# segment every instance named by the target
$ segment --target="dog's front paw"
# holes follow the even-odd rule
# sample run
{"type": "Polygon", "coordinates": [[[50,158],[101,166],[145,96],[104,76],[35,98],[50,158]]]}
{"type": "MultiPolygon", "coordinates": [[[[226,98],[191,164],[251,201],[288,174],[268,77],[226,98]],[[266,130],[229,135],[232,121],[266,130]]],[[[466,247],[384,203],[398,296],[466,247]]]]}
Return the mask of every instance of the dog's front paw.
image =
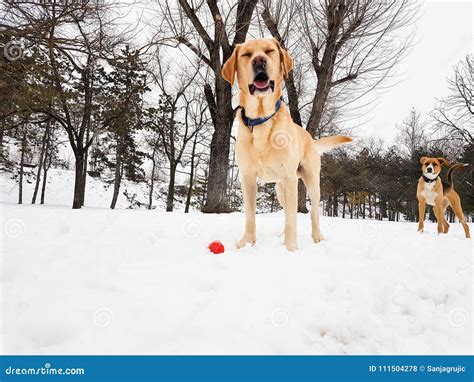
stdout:
{"type": "Polygon", "coordinates": [[[255,245],[256,241],[256,237],[249,237],[245,235],[244,236],[240,241],[238,241],[236,245],[237,249],[239,249],[246,246],[247,243],[249,243],[253,246],[255,245]]]}
{"type": "Polygon", "coordinates": [[[319,243],[319,242],[324,240],[324,237],[322,233],[317,233],[310,236],[313,238],[314,243],[319,243]]]}
{"type": "Polygon", "coordinates": [[[284,246],[285,244],[286,249],[291,252],[298,250],[298,246],[296,241],[285,241],[284,246]]]}
{"type": "Polygon", "coordinates": [[[321,234],[315,234],[317,235],[312,235],[313,241],[316,243],[318,243],[324,240],[324,236],[321,234]]]}

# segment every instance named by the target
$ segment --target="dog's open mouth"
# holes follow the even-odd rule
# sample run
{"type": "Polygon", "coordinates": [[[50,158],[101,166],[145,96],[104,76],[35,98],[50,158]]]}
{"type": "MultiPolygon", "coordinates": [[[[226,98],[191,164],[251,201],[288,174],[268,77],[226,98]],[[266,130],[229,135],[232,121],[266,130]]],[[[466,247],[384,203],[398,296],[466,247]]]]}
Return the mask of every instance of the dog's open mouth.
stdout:
{"type": "Polygon", "coordinates": [[[255,94],[255,91],[261,92],[265,92],[270,89],[273,91],[274,89],[274,81],[269,79],[267,74],[263,72],[262,72],[256,75],[253,83],[249,85],[249,90],[251,94],[255,94]]]}

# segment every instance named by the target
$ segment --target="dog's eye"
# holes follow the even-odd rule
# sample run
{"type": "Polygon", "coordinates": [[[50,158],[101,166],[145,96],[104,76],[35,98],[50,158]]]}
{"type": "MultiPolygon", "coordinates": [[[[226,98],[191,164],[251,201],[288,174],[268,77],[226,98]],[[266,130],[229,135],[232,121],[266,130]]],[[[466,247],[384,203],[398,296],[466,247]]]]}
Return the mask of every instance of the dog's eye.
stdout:
{"type": "Polygon", "coordinates": [[[249,52],[247,53],[245,53],[240,56],[242,57],[250,57],[251,55],[251,53],[249,52]]]}
{"type": "Polygon", "coordinates": [[[433,163],[433,166],[437,166],[437,164],[435,163],[433,163]]]}
{"type": "Polygon", "coordinates": [[[268,49],[270,50],[266,50],[265,53],[265,54],[269,55],[268,54],[275,52],[275,50],[273,49],[268,49]]]}

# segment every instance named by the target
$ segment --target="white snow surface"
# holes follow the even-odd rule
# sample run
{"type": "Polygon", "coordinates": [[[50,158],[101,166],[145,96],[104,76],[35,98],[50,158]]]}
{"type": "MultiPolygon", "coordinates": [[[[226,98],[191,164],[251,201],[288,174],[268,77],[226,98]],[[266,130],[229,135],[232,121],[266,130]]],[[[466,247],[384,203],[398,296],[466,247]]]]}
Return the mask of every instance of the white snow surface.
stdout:
{"type": "Polygon", "coordinates": [[[1,264],[2,310],[2,354],[470,354],[472,350],[472,241],[465,239],[459,223],[452,224],[448,235],[437,236],[434,223],[426,223],[426,233],[419,234],[414,223],[381,222],[322,217],[321,224],[326,240],[318,244],[311,242],[309,215],[298,215],[298,238],[300,250],[290,254],[282,245],[283,213],[257,215],[257,246],[235,250],[235,244],[242,232],[245,216],[240,213],[218,215],[190,214],[140,210],[113,210],[88,207],[74,211],[65,206],[20,206],[3,201],[0,205],[2,223],[1,264]],[[224,254],[212,255],[206,247],[213,240],[221,240],[227,249],[224,254]]]}
{"type": "MultiPolygon", "coordinates": [[[[74,171],[61,169],[51,169],[47,179],[45,197],[45,204],[59,206],[72,206],[74,191],[74,171]]],[[[100,178],[93,178],[87,175],[86,182],[85,204],[89,207],[98,207],[109,208],[113,194],[113,177],[109,180],[109,184],[100,178]]],[[[124,195],[125,190],[130,194],[136,194],[139,202],[148,202],[148,189],[145,183],[136,183],[124,179],[121,185],[117,202],[117,208],[128,208],[130,204],[124,195]]],[[[18,200],[18,184],[5,171],[0,174],[0,202],[16,203],[18,200]]],[[[24,181],[23,202],[27,204],[31,202],[35,184],[35,179],[31,176],[27,176],[24,181]]],[[[153,205],[163,208],[165,206],[165,202],[156,197],[160,190],[160,184],[156,184],[153,205]]],[[[38,192],[36,203],[39,204],[41,192],[41,184],[38,192]]],[[[37,171],[35,167],[34,174],[37,171]]]]}

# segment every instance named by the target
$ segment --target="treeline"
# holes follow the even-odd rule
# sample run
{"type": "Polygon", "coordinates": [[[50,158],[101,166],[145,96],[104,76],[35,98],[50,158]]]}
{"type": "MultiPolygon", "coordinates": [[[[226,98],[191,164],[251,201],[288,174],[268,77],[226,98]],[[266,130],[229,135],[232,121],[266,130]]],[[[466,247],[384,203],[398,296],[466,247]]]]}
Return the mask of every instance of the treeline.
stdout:
{"type": "MultiPolygon", "coordinates": [[[[165,193],[167,211],[172,211],[178,200],[188,212],[192,207],[207,212],[226,212],[241,209],[241,201],[238,169],[235,165],[232,130],[235,104],[231,101],[235,92],[221,76],[221,68],[237,44],[252,36],[272,36],[295,57],[295,68],[285,80],[285,96],[293,119],[316,138],[342,132],[351,132],[350,119],[364,111],[347,106],[363,97],[368,103],[379,85],[389,86],[392,72],[406,53],[411,41],[412,22],[418,11],[417,3],[406,0],[398,2],[344,1],[322,3],[318,1],[240,0],[234,5],[211,0],[197,4],[183,0],[147,4],[146,12],[137,4],[85,1],[77,2],[4,1],[0,6],[4,16],[0,22],[0,158],[2,170],[10,172],[19,183],[18,203],[24,203],[22,188],[26,177],[36,183],[32,202],[44,203],[49,168],[73,168],[75,175],[72,208],[80,208],[85,204],[87,177],[99,177],[109,183],[114,192],[109,207],[114,208],[122,194],[135,207],[155,208],[158,197],[165,193]],[[121,188],[123,179],[148,184],[147,197],[131,195],[121,188]],[[125,17],[138,10],[136,18],[125,17]]],[[[414,217],[411,195],[401,199],[400,190],[408,190],[420,171],[414,171],[417,155],[438,150],[452,160],[470,160],[469,151],[472,146],[472,55],[456,67],[449,84],[450,95],[439,101],[424,122],[402,122],[396,147],[387,151],[382,144],[355,144],[350,151],[339,151],[323,157],[322,192],[325,212],[334,215],[397,219],[414,217]],[[406,172],[399,171],[401,163],[413,169],[406,172]]],[[[260,188],[259,201],[265,211],[278,208],[272,185],[260,188]]],[[[299,184],[299,212],[306,212],[306,194],[299,184]]]]}
{"type": "MultiPolygon", "coordinates": [[[[396,145],[384,150],[372,142],[352,155],[348,155],[347,151],[339,151],[323,157],[322,185],[322,193],[323,207],[325,215],[355,218],[387,219],[393,221],[405,220],[417,222],[418,204],[416,194],[418,180],[421,175],[421,166],[419,160],[422,156],[446,157],[442,150],[436,148],[418,149],[414,157],[408,156],[396,145]]],[[[455,188],[460,195],[464,212],[467,218],[471,220],[474,213],[474,203],[473,172],[469,167],[454,173],[454,180],[455,188]]],[[[452,157],[453,162],[474,163],[474,147],[472,145],[456,157],[452,157]]],[[[454,214],[450,208],[447,212],[450,221],[454,221],[454,214]]],[[[430,210],[430,218],[434,221],[434,214],[430,210]]],[[[441,176],[446,177],[446,167],[441,176]]]]}

